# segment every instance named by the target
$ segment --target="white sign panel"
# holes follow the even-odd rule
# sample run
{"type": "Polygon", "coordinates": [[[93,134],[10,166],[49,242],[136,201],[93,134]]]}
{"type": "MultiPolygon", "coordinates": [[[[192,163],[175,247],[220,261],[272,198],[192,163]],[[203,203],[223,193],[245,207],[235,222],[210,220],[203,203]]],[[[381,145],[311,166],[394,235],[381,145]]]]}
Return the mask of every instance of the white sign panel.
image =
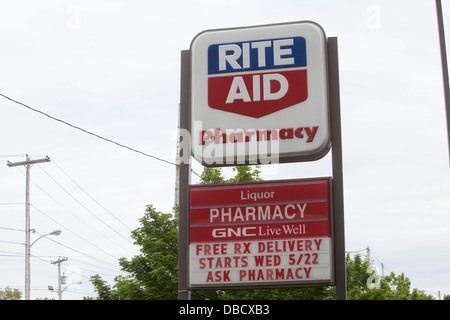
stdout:
{"type": "Polygon", "coordinates": [[[191,45],[191,90],[192,148],[194,158],[203,164],[209,166],[285,162],[315,160],[321,158],[329,151],[330,143],[326,36],[320,26],[312,22],[293,23],[207,31],[201,33],[194,38],[191,45]]]}
{"type": "Polygon", "coordinates": [[[286,283],[301,283],[306,284],[316,281],[322,281],[331,279],[331,261],[330,238],[309,238],[311,239],[291,240],[256,241],[220,243],[190,244],[190,282],[192,287],[198,286],[207,287],[227,286],[234,285],[238,286],[266,285],[275,284],[281,287],[286,283]]]}

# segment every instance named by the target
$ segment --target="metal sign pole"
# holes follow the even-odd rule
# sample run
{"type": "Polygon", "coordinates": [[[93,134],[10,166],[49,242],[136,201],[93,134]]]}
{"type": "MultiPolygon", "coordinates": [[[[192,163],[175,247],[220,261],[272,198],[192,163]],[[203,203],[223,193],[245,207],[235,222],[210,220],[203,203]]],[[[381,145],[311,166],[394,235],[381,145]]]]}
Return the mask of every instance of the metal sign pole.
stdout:
{"type": "Polygon", "coordinates": [[[441,0],[436,0],[436,4],[438,25],[440,46],[441,56],[441,61],[443,78],[444,94],[446,114],[447,124],[447,132],[449,148],[450,153],[450,90],[448,69],[445,38],[443,17],[441,0]]]}
{"type": "MultiPolygon", "coordinates": [[[[178,157],[181,159],[189,159],[188,161],[182,161],[177,164],[179,167],[179,219],[178,262],[179,266],[178,273],[178,300],[186,300],[190,299],[190,291],[188,290],[189,276],[189,266],[188,262],[189,258],[189,194],[190,174],[191,168],[190,161],[190,153],[188,157],[178,157]]],[[[190,51],[186,50],[181,52],[181,85],[180,108],[180,130],[184,130],[191,131],[190,114],[190,51]]],[[[188,152],[186,149],[182,152],[188,152]]]]}
{"type": "Polygon", "coordinates": [[[345,249],[344,214],[343,189],[342,149],[341,129],[340,106],[339,72],[338,61],[338,46],[337,37],[330,37],[328,40],[328,60],[330,107],[330,111],[332,142],[332,160],[333,182],[332,187],[334,239],[335,279],[336,300],[346,300],[346,272],[345,249]]]}

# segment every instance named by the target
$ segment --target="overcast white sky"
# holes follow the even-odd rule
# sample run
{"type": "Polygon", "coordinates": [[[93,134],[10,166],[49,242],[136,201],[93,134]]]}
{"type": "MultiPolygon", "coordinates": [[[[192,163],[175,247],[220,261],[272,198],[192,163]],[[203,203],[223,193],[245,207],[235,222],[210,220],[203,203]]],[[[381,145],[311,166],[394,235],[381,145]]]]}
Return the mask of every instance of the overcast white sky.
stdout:
{"type": "MultiPolygon", "coordinates": [[[[211,0],[121,1],[4,1],[0,5],[0,93],[102,136],[169,161],[174,161],[179,95],[180,50],[188,49],[192,39],[202,30],[306,20],[315,21],[323,27],[328,36],[338,36],[339,46],[343,135],[346,251],[356,251],[370,247],[378,260],[374,259],[379,271],[381,261],[388,272],[405,273],[416,288],[450,294],[450,178],[444,105],[435,4],[429,0],[314,0],[215,1],[211,0]]],[[[49,262],[67,256],[63,270],[72,282],[82,280],[82,285],[73,284],[63,294],[64,299],[78,299],[94,293],[88,277],[97,273],[110,282],[119,272],[117,258],[131,257],[139,251],[131,244],[130,230],[137,228],[147,204],[153,204],[159,211],[170,212],[174,202],[175,167],[116,146],[52,120],[0,97],[0,287],[24,288],[24,254],[25,168],[7,168],[6,161],[22,161],[28,153],[34,160],[49,155],[53,162],[33,166],[31,170],[31,227],[42,235],[58,228],[63,231],[60,237],[45,237],[32,246],[31,298],[58,298],[46,286],[57,287],[57,268],[49,262]]],[[[265,180],[330,176],[331,160],[329,155],[320,161],[264,167],[262,175],[265,180]]],[[[448,43],[450,44],[450,4],[443,1],[448,43]]],[[[194,162],[193,169],[200,174],[202,167],[194,162]]],[[[32,235],[32,241],[38,238],[38,233],[32,235]]]]}

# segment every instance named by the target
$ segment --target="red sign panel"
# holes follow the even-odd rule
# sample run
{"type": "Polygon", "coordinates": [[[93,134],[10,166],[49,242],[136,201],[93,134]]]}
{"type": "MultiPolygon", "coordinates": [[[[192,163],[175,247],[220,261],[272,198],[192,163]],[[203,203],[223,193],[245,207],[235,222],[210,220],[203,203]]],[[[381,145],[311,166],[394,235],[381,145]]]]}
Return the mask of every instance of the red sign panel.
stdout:
{"type": "Polygon", "coordinates": [[[331,281],[331,262],[330,179],[287,181],[190,187],[190,283],[192,287],[217,287],[224,286],[247,287],[284,282],[289,284],[307,281],[331,281]]]}
{"type": "Polygon", "coordinates": [[[258,118],[301,102],[307,100],[307,72],[305,68],[301,70],[289,71],[259,75],[248,74],[238,77],[234,76],[216,77],[212,77],[208,79],[208,104],[212,108],[258,118]],[[253,96],[247,93],[241,98],[240,90],[252,92],[253,96]],[[233,90],[238,92],[233,95],[238,96],[235,100],[232,96],[233,90]],[[277,103],[273,102],[278,99],[277,103]],[[236,79],[240,80],[238,83],[236,79]]]}

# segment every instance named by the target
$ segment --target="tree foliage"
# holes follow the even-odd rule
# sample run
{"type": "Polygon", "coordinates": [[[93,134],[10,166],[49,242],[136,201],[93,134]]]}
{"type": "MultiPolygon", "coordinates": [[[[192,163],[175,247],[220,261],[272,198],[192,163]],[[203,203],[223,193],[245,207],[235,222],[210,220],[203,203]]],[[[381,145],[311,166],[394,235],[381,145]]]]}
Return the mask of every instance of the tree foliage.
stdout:
{"type": "Polygon", "coordinates": [[[13,289],[8,286],[3,290],[0,289],[0,300],[20,300],[22,296],[22,295],[21,291],[17,289],[13,289]]]}
{"type": "MultiPolygon", "coordinates": [[[[128,260],[124,258],[119,260],[120,266],[130,275],[116,277],[114,285],[110,287],[98,274],[90,278],[95,288],[98,300],[120,300],[167,299],[177,299],[178,265],[178,208],[174,208],[174,212],[170,214],[157,211],[152,205],[147,205],[144,216],[139,220],[142,226],[131,232],[134,244],[140,247],[140,254],[128,260]]],[[[433,299],[415,289],[411,290],[411,282],[403,273],[398,276],[393,273],[383,278],[373,272],[368,261],[356,254],[352,259],[348,253],[346,258],[347,270],[347,299],[352,300],[366,300],[371,299],[386,300],[433,299]],[[373,288],[372,279],[375,279],[379,287],[373,288]]],[[[312,287],[304,288],[238,290],[196,290],[192,292],[191,299],[209,299],[213,300],[244,299],[268,300],[272,299],[283,300],[330,300],[335,298],[334,287],[312,287]]],[[[234,183],[256,181],[261,181],[259,167],[240,166],[233,169],[235,176],[227,180],[223,175],[220,168],[205,168],[201,176],[200,184],[234,183]]]]}
{"type": "Polygon", "coordinates": [[[134,240],[134,244],[140,247],[140,254],[135,256],[130,260],[123,258],[118,261],[122,270],[128,272],[129,276],[119,276],[115,278],[115,285],[111,288],[98,274],[90,278],[93,284],[97,293],[97,299],[104,300],[133,300],[156,299],[177,299],[178,265],[178,217],[171,214],[163,213],[158,211],[152,206],[148,204],[144,216],[139,220],[142,226],[131,232],[134,240]]]}
{"type": "Polygon", "coordinates": [[[416,289],[411,290],[411,281],[404,274],[396,275],[392,272],[387,276],[383,277],[376,272],[367,259],[363,259],[359,254],[351,258],[350,254],[347,254],[346,259],[347,285],[347,295],[349,300],[433,300],[432,296],[421,293],[416,289]]]}

